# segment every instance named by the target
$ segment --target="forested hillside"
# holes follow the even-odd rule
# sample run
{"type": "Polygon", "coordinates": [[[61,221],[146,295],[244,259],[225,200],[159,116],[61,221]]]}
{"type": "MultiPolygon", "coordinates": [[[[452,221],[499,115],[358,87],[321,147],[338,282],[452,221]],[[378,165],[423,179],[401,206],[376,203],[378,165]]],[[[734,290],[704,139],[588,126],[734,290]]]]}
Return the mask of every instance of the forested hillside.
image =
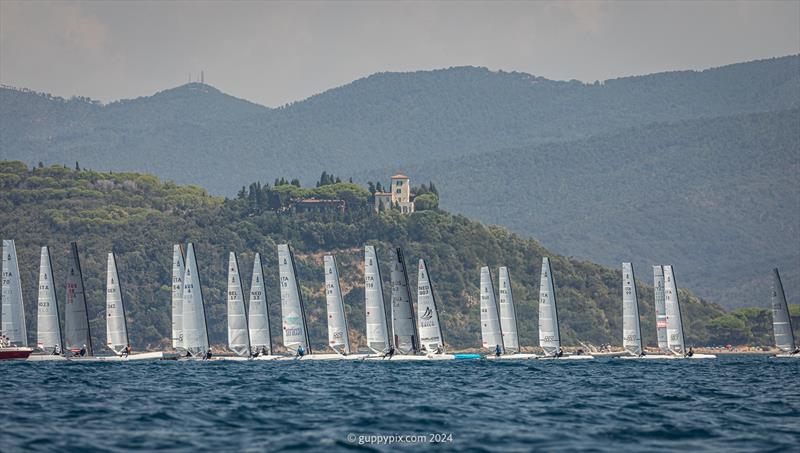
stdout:
{"type": "Polygon", "coordinates": [[[797,304],[800,280],[800,190],[800,109],[651,125],[577,141],[511,149],[472,157],[468,164],[459,158],[408,166],[406,171],[423,179],[433,178],[440,182],[444,207],[489,223],[501,223],[515,231],[531,234],[557,252],[591,259],[609,265],[632,260],[640,269],[655,263],[674,263],[680,270],[679,281],[697,293],[727,307],[767,306],[772,267],[780,267],[791,301],[797,304]]]}
{"type": "MultiPolygon", "coordinates": [[[[216,195],[233,196],[244,181],[268,181],[288,175],[308,185],[326,170],[364,182],[368,180],[388,182],[388,176],[402,170],[416,180],[437,180],[444,194],[442,207],[478,220],[507,227],[525,237],[534,237],[556,252],[614,266],[622,260],[633,260],[640,267],[668,261],[680,266],[680,280],[698,294],[725,307],[764,306],[770,268],[780,266],[789,288],[800,288],[800,249],[787,246],[800,238],[800,186],[797,182],[800,142],[800,56],[795,55],[696,71],[678,71],[597,82],[554,81],[522,73],[493,72],[483,68],[463,67],[404,73],[379,73],[286,106],[271,109],[231,97],[207,85],[192,83],[146,97],[101,105],[84,98],[66,100],[36,93],[0,88],[0,158],[24,160],[28,165],[61,163],[72,167],[76,163],[100,171],[143,171],[180,184],[198,184],[216,195]]],[[[789,292],[791,302],[800,302],[797,291],[789,292]]]]}
{"type": "MultiPolygon", "coordinates": [[[[90,312],[93,335],[97,344],[104,344],[104,292],[106,252],[116,251],[132,340],[138,349],[167,342],[170,329],[171,244],[195,242],[213,343],[225,343],[225,283],[228,251],[238,252],[243,280],[248,283],[253,254],[260,251],[264,258],[274,340],[280,345],[280,312],[275,244],[289,242],[296,250],[299,277],[308,309],[313,343],[320,349],[326,343],[322,262],[323,254],[336,253],[353,337],[361,341],[364,329],[363,244],[376,244],[385,264],[391,247],[403,247],[410,267],[422,256],[428,260],[441,311],[446,342],[455,349],[480,345],[478,284],[480,265],[510,267],[524,345],[537,345],[537,302],[541,255],[551,256],[565,342],[619,343],[621,328],[621,279],[619,270],[552,254],[534,240],[522,238],[501,227],[489,226],[432,208],[406,217],[393,210],[376,214],[368,207],[369,191],[354,184],[333,182],[316,188],[303,189],[280,180],[278,186],[251,184],[232,199],[213,198],[200,188],[164,183],[153,176],[129,173],[103,173],[56,166],[30,169],[20,162],[0,162],[0,235],[16,240],[25,299],[29,333],[35,332],[35,302],[40,246],[50,244],[56,281],[63,281],[68,259],[68,242],[74,240],[79,244],[90,312]],[[281,194],[348,199],[348,212],[297,214],[282,208],[281,194]]],[[[691,344],[725,343],[733,334],[753,338],[749,324],[742,328],[721,309],[681,289],[687,338],[691,344]]],[[[640,269],[639,293],[643,327],[648,344],[655,344],[652,289],[644,283],[649,269],[640,269]]],[[[65,288],[59,285],[58,294],[63,305],[65,288]]],[[[411,285],[416,285],[416,274],[411,273],[411,285]]],[[[389,284],[383,281],[387,299],[389,284]]]]}

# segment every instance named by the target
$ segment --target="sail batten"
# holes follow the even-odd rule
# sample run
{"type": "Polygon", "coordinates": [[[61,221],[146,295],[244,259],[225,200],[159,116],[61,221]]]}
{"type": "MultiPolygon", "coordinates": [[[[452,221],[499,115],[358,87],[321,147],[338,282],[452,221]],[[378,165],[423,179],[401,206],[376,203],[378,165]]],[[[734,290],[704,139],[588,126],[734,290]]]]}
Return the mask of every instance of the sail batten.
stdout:
{"type": "Polygon", "coordinates": [[[419,262],[418,285],[418,327],[420,338],[421,349],[427,352],[440,353],[444,351],[444,344],[434,291],[425,260],[420,258],[419,262]]]}
{"type": "Polygon", "coordinates": [[[114,252],[108,254],[107,265],[106,300],[106,320],[107,346],[117,354],[121,354],[129,344],[129,341],[123,297],[121,293],[121,287],[114,252]]]}
{"type": "Polygon", "coordinates": [[[62,348],[64,344],[62,337],[59,312],[57,299],[52,272],[52,265],[48,246],[41,247],[37,311],[37,348],[42,350],[47,353],[52,353],[56,347],[62,348]]]}
{"type": "Polygon", "coordinates": [[[249,326],[251,346],[255,351],[264,351],[271,355],[273,351],[271,338],[270,321],[267,304],[266,293],[263,278],[263,267],[261,258],[259,253],[255,253],[252,278],[251,280],[249,306],[249,326]]]}
{"type": "Polygon", "coordinates": [[[507,267],[499,267],[499,299],[500,321],[503,343],[507,353],[515,353],[520,351],[519,332],[510,277],[507,267]]]}
{"type": "Polygon", "coordinates": [[[287,244],[279,244],[278,250],[281,304],[284,346],[291,351],[297,351],[301,346],[307,353],[311,352],[305,316],[304,304],[297,279],[293,253],[287,244]]]}
{"type": "Polygon", "coordinates": [[[661,351],[669,351],[667,332],[667,320],[665,296],[664,277],[663,267],[659,265],[653,266],[654,280],[655,313],[656,317],[656,323],[658,346],[661,351]]]}
{"type": "Polygon", "coordinates": [[[414,354],[420,351],[419,335],[415,318],[413,301],[411,297],[411,289],[409,285],[407,269],[403,255],[402,249],[398,248],[394,250],[390,277],[392,286],[391,299],[392,328],[395,347],[400,354],[414,354]]]}
{"type": "Polygon", "coordinates": [[[554,356],[561,350],[561,343],[554,281],[548,257],[543,257],[542,262],[540,285],[539,310],[539,344],[546,356],[554,356]]]}
{"type": "Polygon", "coordinates": [[[183,281],[182,308],[183,329],[184,337],[183,347],[193,356],[203,356],[209,349],[209,343],[206,318],[201,284],[195,252],[193,244],[189,243],[187,247],[186,263],[183,281]]]}
{"type": "Polygon", "coordinates": [[[228,328],[228,344],[230,349],[240,356],[250,356],[251,352],[250,338],[248,324],[247,315],[244,303],[244,299],[237,257],[234,252],[229,252],[229,259],[228,267],[227,306],[228,328]]]}
{"type": "Polygon", "coordinates": [[[78,251],[76,242],[72,242],[70,246],[71,252],[71,260],[67,278],[67,285],[65,309],[65,349],[76,351],[85,348],[87,356],[93,355],[93,350],[88,315],[88,310],[83,281],[78,251]]]}
{"type": "Polygon", "coordinates": [[[641,336],[638,302],[633,267],[631,263],[622,263],[623,290],[623,348],[630,354],[636,356],[641,356],[644,352],[641,336]]]}
{"type": "Polygon", "coordinates": [[[336,263],[335,257],[331,255],[324,255],[325,289],[328,320],[328,332],[329,346],[337,352],[347,354],[351,352],[344,306],[339,279],[338,269],[336,263]]]}
{"type": "Polygon", "coordinates": [[[3,258],[2,265],[2,306],[0,316],[2,323],[0,329],[13,346],[28,347],[27,331],[25,320],[24,305],[15,244],[13,240],[3,240],[2,247],[3,258]]]}
{"type": "Polygon", "coordinates": [[[501,354],[505,352],[498,310],[497,301],[494,292],[494,288],[490,272],[488,267],[482,267],[480,271],[480,310],[482,342],[482,346],[487,349],[494,351],[499,347],[501,354]]]}
{"type": "Polygon", "coordinates": [[[364,259],[366,323],[367,345],[373,352],[380,353],[387,351],[390,345],[383,290],[383,284],[376,249],[372,246],[365,246],[365,255],[364,259]]]}
{"type": "Polygon", "coordinates": [[[773,325],[776,347],[782,351],[792,353],[797,351],[797,345],[785,295],[778,269],[773,269],[773,284],[771,298],[771,304],[773,319],[773,325]]]}
{"type": "Polygon", "coordinates": [[[686,354],[682,318],[677,288],[672,265],[663,266],[664,276],[665,311],[666,315],[668,349],[672,352],[678,354],[686,354]]]}
{"type": "Polygon", "coordinates": [[[171,297],[172,317],[172,344],[174,349],[185,349],[184,340],[183,315],[183,280],[185,272],[185,264],[183,251],[181,245],[175,244],[173,248],[172,285],[171,297]]]}

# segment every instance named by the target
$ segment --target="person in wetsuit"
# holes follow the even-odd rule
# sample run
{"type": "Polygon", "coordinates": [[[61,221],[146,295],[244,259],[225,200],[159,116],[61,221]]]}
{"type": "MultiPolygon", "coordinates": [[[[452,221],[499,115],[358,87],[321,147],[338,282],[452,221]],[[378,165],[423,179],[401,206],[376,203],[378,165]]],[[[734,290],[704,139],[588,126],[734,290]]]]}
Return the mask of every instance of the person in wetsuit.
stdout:
{"type": "Polygon", "coordinates": [[[502,351],[500,345],[498,344],[495,349],[495,357],[499,358],[501,355],[502,351]]]}
{"type": "Polygon", "coordinates": [[[85,343],[79,351],[78,354],[80,357],[84,357],[85,356],[87,352],[86,346],[85,343]]]}
{"type": "Polygon", "coordinates": [[[305,349],[302,347],[304,346],[299,346],[297,350],[297,357],[300,358],[304,356],[305,354],[305,349]]]}
{"type": "Polygon", "coordinates": [[[385,354],[384,353],[383,358],[387,358],[387,356],[390,360],[394,355],[395,353],[395,349],[393,345],[389,345],[389,347],[385,354]]]}
{"type": "Polygon", "coordinates": [[[556,352],[555,357],[563,357],[563,349],[559,347],[558,351],[556,352]]]}
{"type": "Polygon", "coordinates": [[[691,346],[686,354],[687,357],[692,357],[694,354],[693,349],[691,346]]]}

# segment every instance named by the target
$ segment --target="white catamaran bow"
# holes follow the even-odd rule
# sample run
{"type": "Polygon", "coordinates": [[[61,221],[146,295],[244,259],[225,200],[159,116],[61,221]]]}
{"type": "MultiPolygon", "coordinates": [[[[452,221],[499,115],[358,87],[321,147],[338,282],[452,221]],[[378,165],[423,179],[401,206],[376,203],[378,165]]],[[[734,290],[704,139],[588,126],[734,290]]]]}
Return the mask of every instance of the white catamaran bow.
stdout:
{"type": "Polygon", "coordinates": [[[665,296],[664,277],[663,267],[659,265],[653,266],[654,282],[655,310],[658,346],[661,351],[668,352],[670,351],[668,344],[667,327],[667,320],[665,296]]]}
{"type": "Polygon", "coordinates": [[[171,299],[172,315],[172,345],[175,350],[185,350],[184,341],[183,318],[183,280],[185,272],[184,254],[181,245],[175,244],[173,248],[172,283],[171,299]]]}
{"type": "MultiPolygon", "coordinates": [[[[52,266],[48,246],[41,247],[38,295],[37,322],[37,348],[47,353],[53,353],[56,348],[61,349],[64,343],[62,339],[60,321],[57,299],[52,274],[52,266]]],[[[63,351],[55,351],[59,353],[63,351]]]]}
{"type": "Polygon", "coordinates": [[[391,273],[391,280],[392,292],[391,301],[392,329],[394,336],[394,344],[399,354],[417,354],[420,350],[419,336],[414,315],[414,308],[409,286],[407,269],[401,248],[397,248],[393,254],[391,273]]]}
{"type": "Polygon", "coordinates": [[[483,348],[488,349],[494,352],[499,349],[500,354],[505,353],[496,298],[495,297],[493,284],[490,273],[489,268],[484,266],[480,271],[480,312],[481,324],[482,344],[483,348]]]}
{"type": "Polygon", "coordinates": [[[418,286],[418,318],[421,349],[429,353],[442,353],[444,350],[444,344],[434,291],[424,258],[419,261],[418,286]]]}
{"type": "Polygon", "coordinates": [[[785,354],[779,354],[775,357],[784,357],[788,356],[800,358],[800,350],[797,346],[790,315],[785,295],[778,269],[773,269],[773,286],[771,296],[771,301],[773,320],[773,325],[776,347],[785,354]]]}
{"type": "Polygon", "coordinates": [[[187,248],[186,267],[183,280],[182,311],[184,339],[183,346],[193,357],[204,356],[209,350],[209,342],[203,296],[196,258],[193,244],[189,243],[187,248]]]}
{"type": "Polygon", "coordinates": [[[631,356],[640,356],[644,355],[644,349],[642,343],[637,295],[633,267],[631,263],[622,263],[623,299],[623,347],[631,356]]]}
{"type": "Polygon", "coordinates": [[[543,257],[541,272],[540,288],[539,309],[539,343],[546,356],[557,356],[561,350],[560,335],[555,291],[553,278],[548,257],[543,257]]]}
{"type": "Polygon", "coordinates": [[[71,259],[67,277],[65,313],[65,349],[75,352],[85,348],[87,356],[93,356],[93,351],[88,316],[88,312],[78,251],[76,242],[72,242],[70,246],[71,250],[71,259]]]}
{"type": "Polygon", "coordinates": [[[328,332],[329,346],[338,353],[346,355],[351,353],[347,324],[343,300],[340,286],[338,270],[336,263],[335,257],[331,255],[324,255],[325,286],[326,300],[328,319],[328,332]]]}
{"type": "Polygon", "coordinates": [[[273,351],[271,336],[269,315],[263,278],[263,267],[261,258],[259,253],[255,253],[252,278],[251,280],[249,306],[249,325],[251,346],[255,352],[264,355],[272,355],[273,351]]]}
{"type": "Polygon", "coordinates": [[[278,249],[280,288],[284,346],[292,352],[297,352],[301,346],[308,355],[311,351],[303,301],[297,279],[293,254],[288,244],[279,244],[278,249]]]}
{"type": "Polygon", "coordinates": [[[228,340],[229,348],[235,353],[240,356],[247,357],[251,357],[251,349],[247,315],[245,307],[238,262],[235,253],[229,252],[227,296],[228,340]]]}
{"type": "Polygon", "coordinates": [[[504,346],[506,353],[520,353],[519,332],[509,272],[506,267],[499,267],[499,300],[500,322],[504,346]]]}
{"type": "Polygon", "coordinates": [[[364,263],[365,267],[365,296],[367,345],[369,349],[376,353],[382,353],[387,351],[390,346],[389,334],[387,324],[382,281],[379,264],[375,247],[367,245],[365,249],[364,263]]]}
{"type": "Polygon", "coordinates": [[[22,292],[15,244],[13,240],[3,240],[2,250],[3,254],[2,267],[2,307],[0,315],[2,322],[0,330],[8,339],[11,346],[27,347],[28,343],[22,292]]]}
{"type": "Polygon", "coordinates": [[[119,279],[115,256],[113,252],[108,254],[107,265],[106,299],[107,345],[115,354],[120,355],[126,349],[130,342],[128,334],[125,309],[119,279]]]}

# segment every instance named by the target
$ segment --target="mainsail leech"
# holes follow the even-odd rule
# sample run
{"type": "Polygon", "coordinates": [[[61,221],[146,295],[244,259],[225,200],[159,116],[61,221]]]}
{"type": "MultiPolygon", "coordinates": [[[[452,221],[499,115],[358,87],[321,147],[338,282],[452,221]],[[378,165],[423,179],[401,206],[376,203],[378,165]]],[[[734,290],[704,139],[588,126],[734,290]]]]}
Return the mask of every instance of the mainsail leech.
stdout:
{"type": "Polygon", "coordinates": [[[106,314],[107,346],[118,355],[122,353],[129,344],[129,339],[126,320],[126,315],[116,263],[116,259],[113,252],[108,254],[107,264],[106,301],[106,314]]]}
{"type": "Polygon", "coordinates": [[[228,343],[230,349],[240,356],[249,357],[251,353],[250,339],[249,332],[247,315],[244,303],[244,299],[237,257],[234,252],[229,252],[229,259],[228,267],[227,306],[228,328],[228,343]]]}
{"type": "Polygon", "coordinates": [[[62,348],[64,344],[62,337],[59,312],[56,292],[52,275],[52,265],[48,246],[41,247],[38,295],[37,322],[37,348],[51,354],[56,347],[62,348]]]}
{"type": "Polygon", "coordinates": [[[301,346],[307,353],[311,353],[308,331],[306,323],[304,306],[299,284],[297,280],[294,258],[293,254],[288,244],[279,244],[278,249],[280,286],[284,346],[291,351],[297,351],[301,346]]]}
{"type": "Polygon", "coordinates": [[[623,348],[630,354],[634,356],[641,356],[644,352],[641,336],[638,302],[633,267],[631,263],[622,263],[623,290],[623,348]]]}
{"type": "Polygon", "coordinates": [[[773,320],[774,335],[777,349],[787,352],[794,352],[798,350],[785,295],[778,269],[776,267],[773,271],[773,284],[771,301],[773,320]]]}
{"type": "Polygon", "coordinates": [[[336,263],[335,257],[331,255],[324,255],[325,286],[326,300],[328,319],[328,332],[329,346],[338,353],[349,354],[351,352],[346,319],[344,306],[339,279],[338,269],[336,263]]]}
{"type": "Polygon", "coordinates": [[[67,289],[65,309],[65,349],[76,351],[85,347],[87,356],[93,355],[93,350],[88,315],[88,311],[78,251],[76,242],[72,242],[70,246],[71,252],[71,260],[67,278],[67,289]]]}
{"type": "Polygon", "coordinates": [[[391,303],[392,329],[394,337],[394,344],[400,354],[417,354],[420,350],[419,335],[414,315],[414,306],[408,279],[408,274],[403,255],[402,249],[398,248],[393,252],[393,260],[390,274],[392,289],[391,303]]]}
{"type": "Polygon", "coordinates": [[[28,343],[23,300],[16,250],[14,240],[3,240],[2,249],[3,256],[2,265],[2,307],[0,315],[2,322],[0,329],[9,340],[12,345],[27,347],[28,343]]]}
{"type": "Polygon", "coordinates": [[[500,320],[504,346],[507,353],[515,353],[520,351],[519,332],[509,272],[506,267],[499,267],[499,298],[500,320]]]}
{"type": "Polygon", "coordinates": [[[540,286],[539,311],[539,343],[546,356],[552,356],[557,355],[561,347],[556,298],[552,273],[548,257],[543,257],[542,262],[540,286]]]}
{"type": "Polygon", "coordinates": [[[667,326],[667,335],[668,347],[671,352],[682,355],[686,353],[682,319],[677,287],[674,276],[672,265],[667,265],[663,267],[665,285],[664,289],[665,297],[665,306],[667,326]]]}
{"type": "Polygon", "coordinates": [[[184,254],[181,245],[175,244],[173,248],[172,285],[171,297],[172,317],[172,344],[174,349],[185,349],[184,340],[183,313],[183,281],[185,270],[184,254]]]}
{"type": "Polygon", "coordinates": [[[444,344],[434,291],[425,260],[420,258],[419,263],[418,286],[418,316],[420,340],[422,349],[430,353],[442,353],[444,350],[444,344]]]}
{"type": "Polygon", "coordinates": [[[269,355],[273,354],[273,349],[271,337],[270,322],[269,314],[267,305],[266,292],[263,281],[263,267],[260,254],[256,252],[253,267],[253,272],[250,289],[249,312],[249,323],[251,347],[257,351],[261,351],[264,347],[269,355]]]}
{"type": "Polygon", "coordinates": [[[182,297],[183,313],[184,347],[192,356],[203,356],[209,351],[209,343],[207,325],[201,283],[193,244],[189,243],[187,249],[185,274],[183,280],[183,293],[182,297]]]}
{"type": "Polygon", "coordinates": [[[365,249],[364,263],[365,269],[365,297],[366,319],[367,346],[374,352],[379,353],[387,351],[390,345],[386,316],[382,281],[379,264],[375,247],[367,245],[365,249]]]}
{"type": "Polygon", "coordinates": [[[658,348],[662,351],[669,352],[667,332],[667,320],[665,300],[663,267],[659,265],[653,266],[654,280],[654,286],[655,308],[658,348]]]}
{"type": "Polygon", "coordinates": [[[497,302],[495,297],[493,284],[489,268],[484,266],[480,270],[480,315],[482,339],[482,347],[495,351],[499,346],[501,353],[505,353],[505,351],[499,317],[497,302]]]}

